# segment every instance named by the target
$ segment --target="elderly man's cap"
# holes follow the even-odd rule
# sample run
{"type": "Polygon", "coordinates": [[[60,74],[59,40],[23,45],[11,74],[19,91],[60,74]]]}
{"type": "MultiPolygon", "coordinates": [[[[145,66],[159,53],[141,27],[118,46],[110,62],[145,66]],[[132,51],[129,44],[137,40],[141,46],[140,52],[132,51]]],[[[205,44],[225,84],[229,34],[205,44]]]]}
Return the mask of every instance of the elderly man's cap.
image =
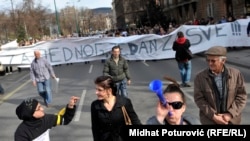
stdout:
{"type": "Polygon", "coordinates": [[[205,52],[205,55],[220,56],[226,56],[227,52],[227,49],[225,47],[219,46],[214,46],[210,48],[205,52]]]}

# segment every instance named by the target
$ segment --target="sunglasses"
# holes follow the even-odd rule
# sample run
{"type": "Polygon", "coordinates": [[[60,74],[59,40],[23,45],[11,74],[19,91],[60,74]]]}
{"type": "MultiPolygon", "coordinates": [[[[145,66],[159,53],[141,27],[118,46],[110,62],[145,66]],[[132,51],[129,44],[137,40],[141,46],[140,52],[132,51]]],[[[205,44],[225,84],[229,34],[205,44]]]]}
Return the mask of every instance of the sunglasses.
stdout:
{"type": "Polygon", "coordinates": [[[178,101],[176,102],[168,102],[168,105],[171,105],[173,108],[174,109],[178,110],[176,109],[181,109],[184,104],[183,102],[178,101]]]}

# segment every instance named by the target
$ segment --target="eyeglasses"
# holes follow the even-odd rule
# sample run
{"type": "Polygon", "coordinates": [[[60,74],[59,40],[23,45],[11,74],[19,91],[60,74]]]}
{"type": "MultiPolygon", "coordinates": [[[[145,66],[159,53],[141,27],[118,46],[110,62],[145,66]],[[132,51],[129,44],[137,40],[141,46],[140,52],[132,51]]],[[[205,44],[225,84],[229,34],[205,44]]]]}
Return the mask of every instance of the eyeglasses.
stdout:
{"type": "Polygon", "coordinates": [[[172,109],[177,109],[175,110],[182,108],[182,106],[185,104],[182,102],[179,101],[175,102],[168,102],[168,105],[170,105],[174,108],[172,109]]]}
{"type": "Polygon", "coordinates": [[[214,63],[218,60],[214,59],[206,59],[207,63],[211,63],[209,62],[214,63]]]}

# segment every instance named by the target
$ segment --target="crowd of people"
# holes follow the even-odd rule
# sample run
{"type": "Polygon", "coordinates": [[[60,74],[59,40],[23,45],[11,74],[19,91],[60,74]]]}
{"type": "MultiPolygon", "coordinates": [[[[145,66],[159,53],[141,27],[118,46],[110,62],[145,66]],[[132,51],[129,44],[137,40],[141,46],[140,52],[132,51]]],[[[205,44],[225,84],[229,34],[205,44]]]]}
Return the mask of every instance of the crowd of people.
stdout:
{"type": "MultiPolygon", "coordinates": [[[[237,125],[241,123],[242,110],[246,107],[247,95],[245,86],[244,77],[238,69],[230,67],[226,65],[227,51],[225,47],[219,46],[215,46],[211,47],[205,52],[205,56],[208,67],[197,73],[194,80],[194,86],[190,86],[191,62],[192,57],[188,56],[187,50],[190,46],[189,40],[185,38],[182,32],[178,32],[176,41],[173,42],[173,50],[176,51],[176,59],[182,79],[182,83],[178,85],[177,81],[169,77],[164,77],[171,82],[163,91],[162,96],[165,102],[164,104],[160,99],[156,104],[156,112],[153,116],[149,117],[145,125],[237,125]],[[199,119],[189,116],[184,114],[187,108],[185,95],[181,87],[193,87],[194,91],[194,100],[199,110],[199,119]]],[[[121,132],[122,127],[127,125],[125,121],[123,107],[131,120],[131,125],[143,125],[135,110],[132,102],[128,96],[126,85],[131,85],[131,77],[129,71],[129,66],[127,60],[120,55],[120,46],[114,46],[111,51],[111,57],[104,61],[103,75],[99,76],[94,80],[95,88],[95,93],[97,97],[91,104],[91,124],[93,137],[94,141],[123,141],[123,136],[121,132]]],[[[23,121],[18,127],[15,133],[15,141],[28,141],[40,138],[44,138],[49,139],[49,129],[58,125],[65,125],[69,124],[74,116],[77,102],[79,97],[72,96],[66,107],[56,115],[52,114],[45,114],[42,104],[36,99],[29,98],[23,101],[16,109],[16,114],[19,119],[23,121]],[[37,128],[40,130],[31,130],[37,128]]],[[[50,78],[56,78],[53,68],[45,58],[41,57],[40,53],[37,49],[34,53],[35,57],[31,65],[30,74],[33,85],[37,87],[38,93],[44,100],[44,105],[47,106],[52,102],[52,97],[50,85],[50,78]]]]}
{"type": "MultiPolygon", "coordinates": [[[[192,53],[189,49],[191,47],[189,39],[185,37],[183,32],[179,31],[176,38],[172,46],[172,50],[175,51],[175,59],[177,63],[181,78],[181,84],[178,84],[176,80],[164,77],[171,82],[162,92],[162,97],[166,103],[162,103],[162,98],[155,104],[155,114],[148,118],[145,125],[237,125],[241,124],[241,120],[242,112],[246,105],[247,101],[247,96],[243,74],[238,69],[230,67],[226,65],[227,55],[227,48],[220,46],[212,46],[205,52],[205,56],[208,67],[198,72],[195,77],[193,86],[190,83],[192,64],[191,65],[192,53]],[[182,89],[186,87],[193,87],[193,92],[194,101],[199,110],[199,119],[184,114],[188,108],[186,101],[185,95],[182,89]]],[[[91,104],[91,128],[94,141],[123,141],[124,137],[121,131],[123,126],[127,126],[124,109],[128,115],[132,125],[143,125],[135,109],[131,100],[128,95],[127,89],[127,85],[131,85],[131,78],[128,61],[122,57],[120,47],[117,45],[111,49],[111,57],[105,60],[101,76],[96,77],[94,81],[96,98],[91,104]]],[[[16,108],[16,115],[22,121],[16,130],[14,135],[15,141],[49,140],[49,132],[51,128],[60,125],[68,125],[74,117],[76,109],[76,104],[80,97],[72,96],[66,106],[57,114],[46,114],[42,104],[38,99],[28,98],[22,101],[16,108]]],[[[38,93],[42,98],[46,107],[49,107],[52,102],[51,78],[57,79],[53,68],[47,60],[42,57],[39,50],[34,50],[34,59],[31,64],[30,71],[30,76],[33,84],[36,88],[38,93]]],[[[170,22],[168,30],[158,25],[151,29],[135,30],[127,32],[116,32],[114,36],[127,36],[135,34],[139,34],[152,33],[162,35],[172,32],[177,27],[170,22]]],[[[213,18],[209,17],[206,25],[213,24],[219,24],[233,21],[232,17],[225,18],[223,15],[220,21],[214,22],[213,18]]],[[[202,24],[202,20],[196,20],[186,23],[197,25],[202,24]]],[[[248,29],[250,32],[250,23],[248,29]]]]}

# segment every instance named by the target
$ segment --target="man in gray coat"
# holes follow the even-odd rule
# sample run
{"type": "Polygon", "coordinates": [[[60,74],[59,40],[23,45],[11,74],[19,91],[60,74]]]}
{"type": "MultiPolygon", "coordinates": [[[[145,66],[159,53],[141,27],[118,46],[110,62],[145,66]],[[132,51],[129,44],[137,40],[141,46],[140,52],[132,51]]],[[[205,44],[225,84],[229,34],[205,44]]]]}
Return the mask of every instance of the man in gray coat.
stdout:
{"type": "Polygon", "coordinates": [[[202,124],[219,124],[223,125],[236,124],[241,124],[241,118],[242,110],[245,108],[247,100],[247,95],[245,85],[244,78],[241,72],[234,68],[228,67],[225,65],[226,59],[226,55],[227,51],[225,47],[219,46],[215,46],[210,48],[205,52],[206,60],[208,64],[208,68],[204,69],[195,76],[194,85],[194,98],[195,102],[198,107],[200,112],[199,111],[200,120],[202,124]]]}

